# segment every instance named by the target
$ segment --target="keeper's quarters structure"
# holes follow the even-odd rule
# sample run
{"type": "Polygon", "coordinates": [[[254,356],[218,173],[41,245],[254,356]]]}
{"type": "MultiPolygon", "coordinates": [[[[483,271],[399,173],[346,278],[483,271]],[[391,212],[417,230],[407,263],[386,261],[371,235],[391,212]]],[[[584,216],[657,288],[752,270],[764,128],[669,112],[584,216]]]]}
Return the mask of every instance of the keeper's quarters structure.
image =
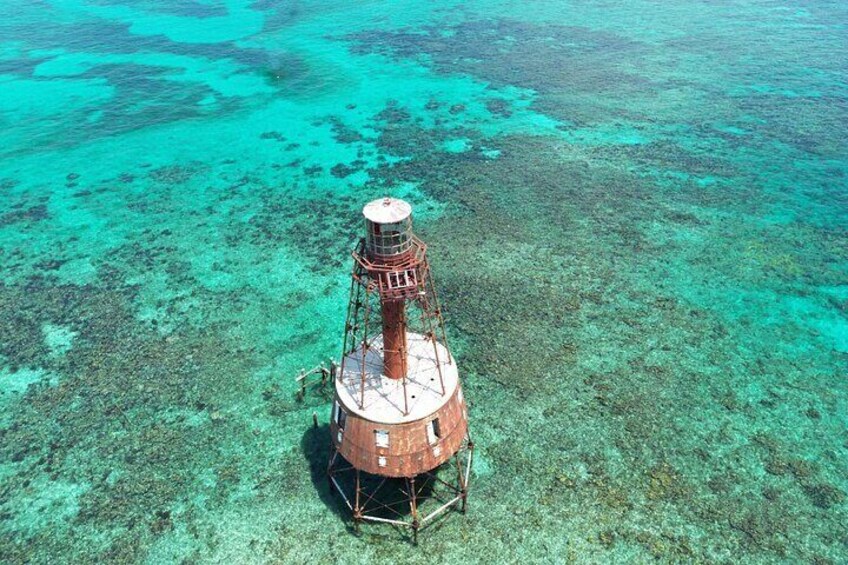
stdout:
{"type": "Polygon", "coordinates": [[[418,530],[453,507],[465,512],[473,450],[468,431],[467,410],[455,360],[449,349],[442,315],[427,258],[427,246],[412,233],[412,207],[402,199],[386,198],[371,202],[364,207],[365,235],[355,248],[342,356],[338,370],[333,371],[335,389],[330,428],[332,442],[327,474],[332,488],[338,492],[351,512],[356,528],[364,520],[411,528],[416,540],[418,530]]]}

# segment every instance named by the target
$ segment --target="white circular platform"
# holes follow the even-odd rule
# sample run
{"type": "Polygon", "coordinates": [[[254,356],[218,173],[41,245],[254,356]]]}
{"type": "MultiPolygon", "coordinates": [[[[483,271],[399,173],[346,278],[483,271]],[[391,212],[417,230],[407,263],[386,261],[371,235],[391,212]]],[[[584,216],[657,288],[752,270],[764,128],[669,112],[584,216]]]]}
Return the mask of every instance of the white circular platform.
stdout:
{"type": "Polygon", "coordinates": [[[388,197],[369,202],[363,209],[363,214],[365,218],[374,223],[383,224],[397,223],[409,217],[412,213],[412,209],[411,205],[403,200],[388,197]]]}
{"type": "Polygon", "coordinates": [[[458,372],[455,362],[448,364],[448,350],[441,344],[435,342],[446,392],[443,396],[436,361],[436,350],[432,341],[419,334],[407,333],[408,373],[406,381],[406,390],[410,414],[404,415],[404,392],[402,379],[391,379],[383,375],[382,334],[374,340],[365,357],[364,407],[359,409],[362,371],[362,349],[355,350],[345,358],[341,378],[336,378],[336,389],[339,400],[347,410],[363,418],[377,423],[398,424],[419,420],[439,410],[455,392],[458,384],[458,372]]]}

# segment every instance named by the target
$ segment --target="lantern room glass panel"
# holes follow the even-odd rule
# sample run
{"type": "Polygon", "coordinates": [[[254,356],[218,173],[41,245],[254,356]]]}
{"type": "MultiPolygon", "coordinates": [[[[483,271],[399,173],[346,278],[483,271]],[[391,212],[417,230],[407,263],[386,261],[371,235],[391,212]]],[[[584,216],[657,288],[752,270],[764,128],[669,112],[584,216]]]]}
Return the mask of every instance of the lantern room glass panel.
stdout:
{"type": "Polygon", "coordinates": [[[366,247],[371,254],[384,257],[388,257],[403,254],[412,247],[412,227],[411,216],[399,222],[393,223],[377,223],[366,220],[366,247]]]}

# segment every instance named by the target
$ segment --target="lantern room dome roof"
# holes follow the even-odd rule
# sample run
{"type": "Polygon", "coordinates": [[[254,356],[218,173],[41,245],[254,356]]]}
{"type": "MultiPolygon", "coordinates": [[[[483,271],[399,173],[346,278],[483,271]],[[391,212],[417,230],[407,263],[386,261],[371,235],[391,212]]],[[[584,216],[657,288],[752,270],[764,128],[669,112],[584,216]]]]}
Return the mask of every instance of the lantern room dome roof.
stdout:
{"type": "Polygon", "coordinates": [[[369,202],[363,209],[363,214],[367,220],[374,223],[381,224],[387,224],[400,222],[410,217],[412,212],[412,206],[404,200],[387,197],[369,202]]]}

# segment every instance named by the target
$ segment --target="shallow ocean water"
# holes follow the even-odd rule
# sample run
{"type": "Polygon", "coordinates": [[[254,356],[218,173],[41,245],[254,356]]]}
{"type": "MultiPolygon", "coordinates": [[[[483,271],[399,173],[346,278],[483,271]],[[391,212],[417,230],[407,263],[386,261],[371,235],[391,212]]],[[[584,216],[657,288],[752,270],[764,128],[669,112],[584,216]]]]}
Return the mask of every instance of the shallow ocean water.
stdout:
{"type": "Polygon", "coordinates": [[[848,562],[848,40],[848,6],[836,1],[367,2],[206,0],[6,0],[0,11],[0,562],[28,562],[728,562],[848,562]],[[294,374],[340,353],[352,246],[361,232],[360,206],[387,193],[412,202],[417,231],[427,242],[466,392],[476,455],[468,515],[453,514],[423,534],[416,548],[390,528],[367,527],[357,536],[325,486],[326,428],[311,429],[313,410],[326,423],[330,404],[317,393],[297,402],[294,374]]]}

